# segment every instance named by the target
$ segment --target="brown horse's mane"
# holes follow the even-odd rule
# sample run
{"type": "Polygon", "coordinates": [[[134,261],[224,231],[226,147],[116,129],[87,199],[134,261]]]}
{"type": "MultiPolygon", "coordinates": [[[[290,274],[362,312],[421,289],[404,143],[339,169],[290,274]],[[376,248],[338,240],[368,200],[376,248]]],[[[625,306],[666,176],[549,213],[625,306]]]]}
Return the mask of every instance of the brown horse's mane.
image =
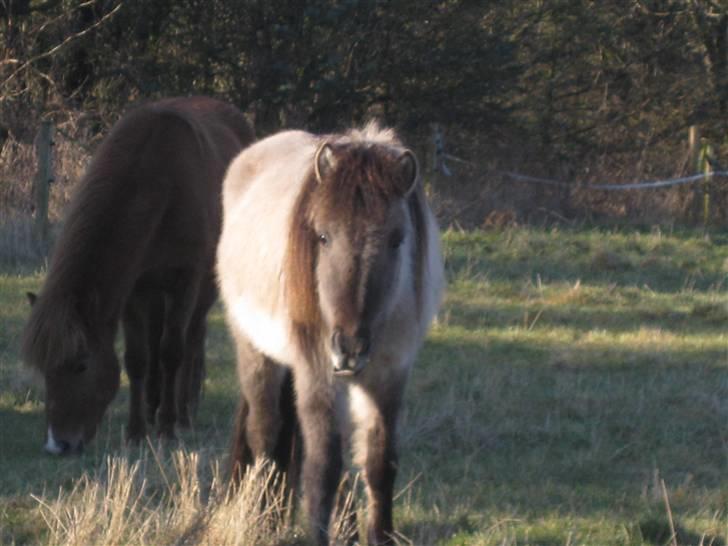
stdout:
{"type": "MultiPolygon", "coordinates": [[[[192,125],[198,146],[205,145],[193,117],[174,108],[174,100],[157,105],[143,106],[130,112],[119,121],[101,144],[78,187],[64,219],[64,227],[58,240],[55,244],[42,292],[33,306],[23,334],[21,350],[25,363],[42,371],[62,364],[85,350],[90,337],[99,323],[114,306],[102,305],[100,292],[94,281],[97,269],[109,255],[104,247],[106,239],[111,231],[125,229],[121,204],[129,192],[126,181],[131,180],[138,171],[150,143],[164,135],[170,123],[192,125]]],[[[133,280],[125,278],[119,265],[119,280],[115,284],[118,300],[133,280]]],[[[118,260],[131,262],[132,256],[122,256],[118,260]]],[[[161,215],[161,211],[150,211],[149,215],[161,215]]]]}
{"type": "MultiPolygon", "coordinates": [[[[393,199],[401,196],[401,190],[391,182],[391,172],[399,172],[398,159],[404,148],[391,130],[381,131],[376,125],[370,124],[362,130],[354,130],[341,137],[326,137],[324,141],[331,145],[336,157],[336,168],[319,182],[312,165],[294,206],[288,237],[285,265],[286,294],[294,338],[304,354],[312,355],[321,344],[321,316],[315,277],[315,269],[319,245],[312,226],[313,213],[322,214],[333,220],[342,219],[352,222],[375,222],[382,219],[388,203],[393,199]]],[[[423,283],[426,268],[425,245],[427,240],[425,212],[425,197],[420,179],[408,198],[408,206],[412,221],[412,232],[414,239],[412,262],[413,266],[412,275],[419,313],[422,307],[423,283]]]]}

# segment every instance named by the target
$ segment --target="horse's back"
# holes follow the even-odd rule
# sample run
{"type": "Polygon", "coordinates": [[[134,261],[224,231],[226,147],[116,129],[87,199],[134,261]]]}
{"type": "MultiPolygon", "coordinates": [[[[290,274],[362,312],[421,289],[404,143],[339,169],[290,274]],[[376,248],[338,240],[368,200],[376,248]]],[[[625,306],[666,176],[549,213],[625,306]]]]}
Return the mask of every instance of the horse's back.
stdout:
{"type": "MultiPolygon", "coordinates": [[[[257,142],[240,153],[231,164],[226,175],[224,194],[225,209],[231,209],[242,203],[244,195],[251,187],[256,186],[255,192],[268,193],[274,196],[282,191],[286,193],[295,192],[310,167],[310,163],[316,148],[317,138],[312,134],[302,131],[284,131],[257,142]]],[[[261,195],[255,198],[258,203],[268,201],[261,195]]]]}
{"type": "Polygon", "coordinates": [[[150,127],[145,151],[139,156],[137,183],[140,198],[150,197],[149,202],[158,202],[160,194],[164,195],[159,211],[161,215],[149,253],[149,260],[159,262],[188,262],[199,261],[199,266],[210,267],[221,228],[221,198],[224,173],[230,162],[240,150],[251,143],[254,138],[252,128],[242,113],[226,103],[205,97],[166,99],[143,108],[136,114],[149,118],[150,127]]]}

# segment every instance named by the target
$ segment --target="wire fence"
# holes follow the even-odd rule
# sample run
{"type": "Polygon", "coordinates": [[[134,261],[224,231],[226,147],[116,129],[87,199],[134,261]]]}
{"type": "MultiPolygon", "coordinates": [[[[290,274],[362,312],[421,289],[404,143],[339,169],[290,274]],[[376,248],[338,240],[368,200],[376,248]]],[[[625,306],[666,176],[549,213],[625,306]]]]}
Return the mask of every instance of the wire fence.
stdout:
{"type": "Polygon", "coordinates": [[[590,183],[568,182],[559,180],[537,177],[532,176],[510,171],[493,171],[499,174],[504,175],[514,180],[530,183],[584,189],[613,191],[611,190],[636,190],[660,188],[705,181],[711,178],[722,177],[728,177],[728,171],[714,171],[686,176],[677,178],[658,180],[642,181],[627,183],[590,183]]]}

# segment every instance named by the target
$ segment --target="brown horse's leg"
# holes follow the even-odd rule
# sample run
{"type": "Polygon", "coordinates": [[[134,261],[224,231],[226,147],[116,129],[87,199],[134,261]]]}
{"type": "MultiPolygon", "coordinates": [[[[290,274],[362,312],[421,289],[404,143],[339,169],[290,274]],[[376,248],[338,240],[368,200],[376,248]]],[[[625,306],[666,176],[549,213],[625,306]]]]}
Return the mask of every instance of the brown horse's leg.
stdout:
{"type": "Polygon", "coordinates": [[[302,473],[304,510],[307,514],[311,533],[317,544],[324,545],[328,544],[330,519],[343,465],[341,438],[335,418],[334,398],[331,386],[317,378],[313,380],[309,369],[297,369],[294,375],[296,395],[296,404],[304,443],[302,473]]]}
{"type": "Polygon", "coordinates": [[[129,417],[127,429],[127,440],[132,441],[138,441],[146,435],[146,426],[143,412],[144,402],[144,382],[149,358],[147,332],[147,308],[143,295],[135,293],[129,298],[124,310],[122,322],[125,340],[125,351],[124,360],[130,386],[130,394],[129,417]]]}
{"type": "Polygon", "coordinates": [[[198,373],[197,368],[204,368],[204,340],[206,331],[205,316],[199,317],[196,312],[189,326],[186,341],[185,356],[177,372],[176,383],[176,393],[175,398],[177,410],[177,424],[183,427],[189,427],[194,416],[200,393],[201,383],[201,375],[198,383],[193,385],[194,376],[198,373]]]}
{"type": "Polygon", "coordinates": [[[198,276],[191,270],[179,270],[172,286],[168,286],[165,294],[164,327],[160,347],[160,361],[162,374],[160,403],[158,415],[158,429],[161,436],[174,438],[174,428],[177,418],[176,404],[175,400],[177,375],[178,371],[186,356],[186,344],[185,340],[190,319],[197,300],[197,290],[199,286],[198,276]]]}
{"type": "Polygon", "coordinates": [[[149,293],[148,321],[149,358],[145,383],[146,419],[148,424],[154,425],[156,421],[156,414],[160,404],[161,390],[160,347],[164,324],[164,298],[161,292],[149,293]]]}
{"type": "Polygon", "coordinates": [[[178,372],[176,392],[177,412],[177,423],[182,426],[189,426],[196,413],[201,393],[205,372],[205,345],[207,313],[217,297],[217,291],[214,277],[210,276],[202,282],[199,291],[198,301],[187,329],[185,357],[178,372]]]}

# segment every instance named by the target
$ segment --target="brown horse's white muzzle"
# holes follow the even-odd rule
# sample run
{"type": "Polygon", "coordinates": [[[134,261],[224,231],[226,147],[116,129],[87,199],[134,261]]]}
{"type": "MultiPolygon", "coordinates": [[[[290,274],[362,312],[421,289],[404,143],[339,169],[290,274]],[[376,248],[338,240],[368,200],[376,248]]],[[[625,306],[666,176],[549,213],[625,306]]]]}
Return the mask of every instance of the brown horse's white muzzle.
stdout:
{"type": "Polygon", "coordinates": [[[334,375],[344,377],[357,375],[367,364],[369,360],[369,356],[370,340],[367,332],[361,332],[354,336],[346,336],[341,328],[336,328],[332,336],[331,343],[331,350],[334,375]]]}
{"type": "Polygon", "coordinates": [[[44,449],[47,453],[58,456],[63,455],[80,454],[83,450],[83,441],[82,434],[75,435],[69,439],[64,439],[56,438],[51,427],[48,427],[47,440],[44,449]]]}

